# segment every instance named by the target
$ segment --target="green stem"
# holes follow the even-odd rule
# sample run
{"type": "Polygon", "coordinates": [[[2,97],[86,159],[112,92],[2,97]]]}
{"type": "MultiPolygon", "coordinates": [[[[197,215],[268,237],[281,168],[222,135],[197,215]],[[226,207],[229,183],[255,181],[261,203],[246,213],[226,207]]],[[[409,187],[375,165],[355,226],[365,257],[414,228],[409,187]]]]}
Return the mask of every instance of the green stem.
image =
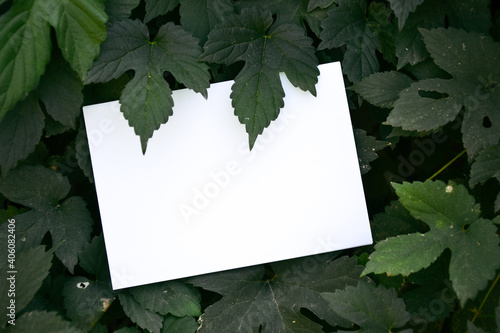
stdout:
{"type": "Polygon", "coordinates": [[[489,289],[483,300],[475,314],[471,322],[474,323],[474,322],[479,315],[486,301],[497,283],[500,279],[500,273],[499,273],[489,289]]]}
{"type": "Polygon", "coordinates": [[[429,176],[428,180],[431,180],[439,174],[455,161],[464,154],[466,153],[466,149],[465,149],[457,155],[451,160],[446,164],[443,167],[430,177],[429,176]]]}

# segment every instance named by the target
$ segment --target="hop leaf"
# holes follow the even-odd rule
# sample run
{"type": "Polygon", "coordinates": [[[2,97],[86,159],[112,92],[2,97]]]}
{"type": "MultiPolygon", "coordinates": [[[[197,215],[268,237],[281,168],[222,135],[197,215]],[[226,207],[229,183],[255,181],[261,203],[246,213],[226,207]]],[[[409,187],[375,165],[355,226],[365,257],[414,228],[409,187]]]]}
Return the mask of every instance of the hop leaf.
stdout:
{"type": "Polygon", "coordinates": [[[425,222],[431,229],[426,233],[416,233],[390,238],[377,244],[363,274],[373,273],[387,273],[391,275],[401,274],[406,275],[426,267],[436,260],[446,248],[450,248],[452,253],[449,271],[453,287],[462,305],[469,299],[474,297],[478,291],[486,287],[488,281],[495,276],[495,272],[500,266],[500,255],[499,238],[496,233],[497,229],[491,221],[479,217],[480,211],[473,197],[468,194],[466,188],[462,185],[446,184],[440,181],[429,181],[421,182],[393,184],[400,201],[412,216],[425,222]]]}
{"type": "Polygon", "coordinates": [[[152,42],[146,26],[138,20],[134,21],[127,19],[116,23],[108,29],[108,40],[101,46],[101,52],[89,74],[86,82],[103,82],[120,77],[123,73],[131,69],[135,71],[134,77],[126,86],[122,92],[120,100],[122,112],[140,138],[143,152],[145,153],[148,140],[162,123],[166,123],[172,112],[173,103],[171,90],[164,78],[164,72],[168,71],[181,83],[206,97],[209,84],[208,66],[196,60],[201,53],[201,48],[198,44],[198,40],[185,31],[182,27],[177,26],[170,22],[162,26],[152,42]]]}
{"type": "Polygon", "coordinates": [[[453,79],[427,79],[414,83],[400,93],[400,97],[394,104],[394,108],[387,119],[387,123],[393,126],[400,126],[404,129],[421,131],[437,129],[455,119],[461,109],[465,106],[465,113],[462,126],[463,141],[469,155],[473,156],[485,146],[497,144],[500,138],[500,114],[497,110],[497,106],[500,102],[500,90],[494,88],[500,81],[500,43],[496,43],[489,37],[476,33],[467,33],[463,30],[438,28],[433,30],[419,29],[424,38],[425,45],[438,66],[452,75],[453,79]],[[485,119],[490,120],[491,126],[483,126],[485,119]]]}
{"type": "Polygon", "coordinates": [[[322,293],[322,297],[328,302],[328,305],[342,317],[360,326],[363,332],[391,332],[391,328],[398,328],[404,326],[410,318],[410,314],[405,309],[405,305],[402,299],[398,298],[394,289],[387,289],[383,286],[376,287],[371,283],[360,281],[357,286],[349,286],[344,290],[338,290],[333,293],[322,293]]]}
{"type": "Polygon", "coordinates": [[[202,55],[200,59],[206,61],[225,64],[231,64],[238,61],[244,61],[245,65],[241,71],[236,77],[232,89],[232,104],[240,122],[245,125],[249,138],[249,144],[251,149],[258,135],[278,117],[279,111],[284,105],[284,93],[279,76],[279,71],[284,71],[291,83],[295,86],[308,91],[315,95],[315,86],[319,72],[317,68],[318,62],[312,46],[312,40],[305,35],[305,31],[299,26],[292,24],[274,25],[271,13],[255,7],[250,9],[243,9],[241,15],[229,16],[210,33],[202,55]]]}
{"type": "Polygon", "coordinates": [[[361,267],[356,265],[356,259],[344,257],[331,262],[321,262],[314,258],[310,257],[302,259],[278,263],[271,265],[276,275],[271,279],[265,279],[263,267],[259,266],[243,269],[192,278],[189,282],[208,290],[214,291],[223,295],[223,299],[207,308],[200,318],[200,332],[235,332],[245,330],[257,329],[261,324],[264,328],[261,332],[322,332],[321,326],[302,315],[300,308],[307,308],[323,319],[335,325],[349,326],[350,322],[341,318],[327,306],[326,301],[321,298],[321,293],[338,289],[343,289],[347,286],[356,284],[359,280],[359,271],[361,267]]]}

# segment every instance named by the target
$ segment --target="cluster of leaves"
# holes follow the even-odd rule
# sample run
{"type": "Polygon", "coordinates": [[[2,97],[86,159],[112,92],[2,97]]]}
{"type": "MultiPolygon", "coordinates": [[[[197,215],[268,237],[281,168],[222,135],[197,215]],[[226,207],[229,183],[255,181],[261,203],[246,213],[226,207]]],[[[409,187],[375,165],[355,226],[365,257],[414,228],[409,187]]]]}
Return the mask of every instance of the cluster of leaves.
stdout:
{"type": "Polygon", "coordinates": [[[366,332],[454,331],[489,332],[500,330],[500,252],[498,231],[500,204],[500,11],[493,0],[438,1],[358,0],[217,0],[211,1],[189,0],[0,0],[0,244],[8,244],[15,234],[16,258],[9,259],[7,246],[1,247],[1,272],[16,270],[16,326],[8,325],[9,284],[0,284],[1,328],[13,332],[142,332],[316,332],[350,330],[366,332]],[[283,71],[294,86],[315,95],[319,63],[342,61],[375,245],[362,248],[122,290],[112,290],[103,239],[81,106],[118,99],[124,116],[139,136],[144,153],[152,134],[173,115],[172,90],[186,87],[206,96],[210,83],[233,79],[231,98],[234,112],[248,133],[250,148],[284,106],[284,94],[278,74],[283,71]]]}

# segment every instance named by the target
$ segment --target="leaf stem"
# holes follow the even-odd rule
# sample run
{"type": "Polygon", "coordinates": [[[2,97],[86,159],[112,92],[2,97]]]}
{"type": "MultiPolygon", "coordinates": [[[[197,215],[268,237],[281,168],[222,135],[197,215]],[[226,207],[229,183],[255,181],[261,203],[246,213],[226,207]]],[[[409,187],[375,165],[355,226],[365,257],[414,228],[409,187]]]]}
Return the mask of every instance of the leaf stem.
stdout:
{"type": "Polygon", "coordinates": [[[439,174],[455,161],[460,157],[466,152],[466,149],[465,149],[457,155],[440,169],[430,177],[429,176],[428,180],[431,180],[439,174]]]}
{"type": "Polygon", "coordinates": [[[482,301],[478,309],[475,313],[473,319],[470,321],[473,323],[479,315],[486,301],[497,283],[500,279],[500,272],[490,287],[488,291],[482,301]]]}

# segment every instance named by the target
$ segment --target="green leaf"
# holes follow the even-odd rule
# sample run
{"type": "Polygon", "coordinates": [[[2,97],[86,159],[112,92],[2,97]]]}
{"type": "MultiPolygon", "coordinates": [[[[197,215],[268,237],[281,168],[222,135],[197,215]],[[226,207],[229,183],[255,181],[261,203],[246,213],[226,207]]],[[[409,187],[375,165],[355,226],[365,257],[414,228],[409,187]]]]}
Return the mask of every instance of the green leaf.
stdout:
{"type": "Polygon", "coordinates": [[[200,38],[200,44],[203,45],[207,40],[209,32],[218,24],[222,22],[227,16],[234,13],[234,6],[232,0],[181,0],[180,12],[181,20],[181,25],[195,37],[200,38]]]}
{"type": "Polygon", "coordinates": [[[344,290],[338,290],[333,293],[332,292],[322,293],[322,297],[327,301],[329,306],[339,315],[361,327],[360,332],[392,332],[392,328],[399,328],[405,325],[410,319],[410,315],[405,309],[405,305],[402,299],[398,298],[394,289],[387,289],[383,286],[375,287],[373,283],[368,283],[361,280],[357,286],[349,286],[344,290]]]}
{"type": "Polygon", "coordinates": [[[100,0],[61,0],[60,5],[60,16],[57,24],[55,28],[58,44],[64,57],[78,74],[83,81],[94,60],[99,53],[99,46],[106,38],[106,26],[107,16],[104,10],[104,6],[100,0]]]}
{"type": "Polygon", "coordinates": [[[414,12],[418,6],[424,2],[424,0],[388,0],[393,11],[398,19],[398,25],[400,30],[403,28],[410,12],[414,12]]]}
{"type": "Polygon", "coordinates": [[[440,256],[437,261],[432,264],[427,268],[412,274],[406,278],[406,282],[409,288],[402,296],[406,305],[407,311],[411,313],[415,322],[423,323],[430,323],[439,320],[443,320],[450,315],[456,306],[457,299],[449,280],[448,271],[450,255],[450,251],[446,251],[444,255],[440,256]],[[439,308],[439,311],[434,310],[439,308]]]}
{"type": "Polygon", "coordinates": [[[337,0],[309,0],[308,4],[307,11],[311,11],[319,7],[323,9],[327,8],[333,4],[337,0]]]}
{"type": "Polygon", "coordinates": [[[49,210],[58,205],[59,201],[69,193],[70,185],[67,179],[49,169],[39,166],[24,166],[11,172],[8,178],[4,180],[0,183],[0,190],[9,200],[37,210],[49,210]]]}
{"type": "Polygon", "coordinates": [[[273,25],[273,19],[270,13],[257,8],[242,9],[241,15],[229,16],[209,34],[209,39],[205,45],[201,60],[229,65],[238,61],[244,61],[245,65],[235,79],[232,89],[231,97],[233,106],[240,122],[245,125],[249,138],[249,144],[251,149],[257,137],[277,117],[280,109],[284,104],[283,100],[284,94],[278,73],[283,70],[292,84],[315,95],[315,86],[319,72],[317,68],[318,62],[312,46],[312,41],[299,26],[291,24],[273,25]]]}
{"type": "Polygon", "coordinates": [[[376,152],[388,146],[389,142],[378,140],[372,136],[368,136],[364,130],[359,129],[355,129],[354,133],[356,144],[358,159],[361,171],[361,174],[366,174],[371,168],[370,163],[379,157],[376,152]]]}
{"type": "MultiPolygon", "coordinates": [[[[118,330],[114,331],[114,333],[141,333],[144,332],[135,326],[133,327],[123,327],[118,330]]],[[[106,327],[106,333],[108,332],[106,327]]]]}
{"type": "MultiPolygon", "coordinates": [[[[18,314],[24,309],[33,298],[35,294],[40,288],[44,280],[48,276],[52,263],[53,251],[49,251],[45,252],[45,246],[39,246],[27,249],[21,252],[17,251],[15,261],[6,263],[2,268],[4,279],[0,288],[0,301],[4,304],[9,305],[10,299],[14,299],[16,312],[18,314]],[[12,276],[14,280],[9,280],[12,276]]],[[[5,306],[1,310],[2,318],[2,325],[5,321],[6,316],[10,312],[5,306]]],[[[12,238],[12,235],[16,236],[16,234],[9,234],[9,240],[15,240],[17,244],[21,241],[19,237],[12,238]]],[[[2,248],[2,253],[7,259],[7,241],[5,244],[5,253],[2,248]]]]}
{"type": "Polygon", "coordinates": [[[483,329],[476,327],[472,322],[468,321],[467,324],[467,329],[469,333],[486,333],[483,329]]]}
{"type": "Polygon", "coordinates": [[[308,27],[319,37],[321,30],[321,22],[327,17],[328,11],[323,9],[332,5],[334,1],[328,0],[320,0],[321,4],[314,6],[319,8],[310,8],[311,3],[303,0],[276,0],[272,1],[262,0],[247,0],[239,2],[234,5],[241,8],[247,8],[258,7],[269,11],[276,16],[275,24],[277,25],[293,23],[300,26],[305,29],[308,27]]]}
{"type": "Polygon", "coordinates": [[[61,318],[57,312],[37,311],[33,311],[22,314],[18,319],[16,317],[15,326],[10,325],[5,329],[4,333],[27,332],[40,332],[63,333],[81,333],[82,331],[73,326],[71,323],[61,318]]]}
{"type": "Polygon", "coordinates": [[[371,228],[374,240],[378,241],[383,240],[389,237],[417,232],[424,232],[428,230],[426,224],[413,218],[408,211],[403,207],[399,201],[392,201],[389,205],[385,207],[385,212],[374,215],[373,220],[371,224],[371,228]]]}
{"type": "Polygon", "coordinates": [[[490,8],[491,2],[488,0],[465,0],[457,2],[452,0],[448,0],[443,2],[454,11],[448,15],[451,27],[460,28],[469,31],[473,31],[480,32],[487,35],[492,25],[491,20],[491,12],[490,8]]]}
{"type": "Polygon", "coordinates": [[[196,321],[193,317],[184,317],[180,318],[170,315],[166,315],[163,322],[163,327],[161,331],[163,333],[168,333],[172,332],[179,333],[192,333],[197,330],[199,326],[196,321]]]}
{"type": "Polygon", "coordinates": [[[396,71],[391,71],[387,72],[381,72],[370,75],[359,82],[347,88],[359,94],[370,103],[376,106],[384,108],[392,108],[393,104],[399,97],[399,93],[404,89],[410,86],[413,81],[409,76],[396,71]]]}
{"type": "Polygon", "coordinates": [[[410,14],[403,29],[397,34],[395,39],[396,49],[396,55],[398,58],[398,70],[407,64],[414,65],[424,60],[428,57],[428,53],[423,42],[422,37],[418,29],[421,28],[429,29],[441,27],[448,23],[451,27],[458,28],[462,28],[468,31],[478,31],[487,34],[491,25],[490,12],[488,6],[489,0],[468,0],[460,1],[447,0],[443,1],[425,1],[417,7],[416,11],[410,14]],[[444,22],[446,18],[450,22],[444,22]]]}
{"type": "Polygon", "coordinates": [[[389,115],[386,123],[392,126],[401,127],[405,130],[412,131],[425,131],[437,129],[452,121],[456,118],[462,107],[462,98],[460,88],[450,80],[436,79],[427,79],[413,83],[407,88],[400,92],[399,99],[394,102],[393,109],[389,115]]]}
{"type": "Polygon", "coordinates": [[[500,114],[498,111],[498,105],[500,105],[500,89],[497,88],[491,91],[480,90],[478,84],[476,92],[481,91],[479,94],[475,92],[474,97],[470,96],[466,97],[464,104],[467,111],[464,116],[461,129],[463,136],[463,142],[469,156],[474,156],[485,147],[496,145],[500,139],[500,114]]]}
{"type": "Polygon", "coordinates": [[[27,98],[16,105],[15,108],[8,112],[5,117],[0,123],[0,142],[3,142],[0,146],[0,163],[2,174],[5,177],[10,169],[14,168],[20,160],[27,158],[34,150],[41,137],[44,125],[44,117],[37,100],[31,93],[27,98]]]}
{"type": "Polygon", "coordinates": [[[86,244],[82,252],[78,253],[80,267],[84,269],[88,273],[94,275],[98,281],[105,282],[110,282],[110,277],[108,263],[104,242],[104,238],[101,234],[100,236],[95,236],[89,244],[86,244]]]}
{"type": "Polygon", "coordinates": [[[82,95],[83,84],[66,62],[61,57],[53,57],[40,81],[40,84],[36,91],[37,95],[42,101],[45,107],[46,112],[56,121],[74,130],[76,125],[75,119],[79,116],[83,100],[83,93],[82,95]]]}
{"type": "Polygon", "coordinates": [[[129,18],[133,9],[137,7],[141,0],[106,0],[105,5],[106,12],[109,17],[109,22],[113,22],[129,18]]]}
{"type": "Polygon", "coordinates": [[[89,331],[105,313],[116,297],[111,288],[110,282],[106,283],[98,281],[92,281],[84,277],[77,276],[68,279],[64,286],[62,293],[64,298],[64,306],[69,317],[75,325],[85,331],[89,331]]]}
{"type": "Polygon", "coordinates": [[[29,212],[16,216],[17,226],[16,232],[21,238],[21,234],[25,239],[25,246],[38,246],[46,233],[50,232],[52,243],[56,248],[55,254],[68,269],[72,273],[78,259],[78,253],[89,240],[93,222],[87,209],[85,201],[80,197],[71,197],[60,203],[60,201],[69,193],[69,183],[67,179],[59,174],[41,166],[25,166],[21,168],[11,171],[8,178],[0,183],[0,191],[10,200],[32,208],[29,212]]]}
{"type": "Polygon", "coordinates": [[[143,308],[131,295],[125,292],[123,292],[118,295],[121,304],[126,315],[135,323],[140,327],[154,333],[160,333],[163,323],[163,319],[159,314],[155,313],[143,308]]]}
{"type": "Polygon", "coordinates": [[[89,145],[84,121],[81,121],[78,132],[76,138],[75,149],[76,147],[76,158],[79,166],[83,172],[88,178],[91,183],[95,182],[94,181],[93,171],[91,162],[89,145]]]}
{"type": "Polygon", "coordinates": [[[90,330],[104,314],[115,299],[117,294],[112,290],[103,235],[92,238],[92,243],[85,245],[83,250],[78,254],[79,262],[79,266],[85,270],[86,272],[95,276],[95,280],[89,280],[88,278],[79,276],[71,278],[65,283],[63,291],[64,303],[68,315],[76,325],[86,331],[90,330]]]}
{"type": "Polygon", "coordinates": [[[497,332],[500,332],[500,302],[499,304],[496,308],[495,313],[497,329],[497,332]]]}
{"type": "Polygon", "coordinates": [[[190,316],[197,316],[201,315],[201,304],[200,306],[201,297],[198,291],[191,286],[179,281],[170,281],[168,282],[158,283],[132,288],[128,291],[132,294],[135,300],[145,309],[164,315],[169,313],[177,317],[190,316]]]}
{"type": "Polygon", "coordinates": [[[328,16],[321,24],[322,30],[320,36],[321,42],[317,49],[321,49],[340,47],[347,44],[347,49],[344,56],[343,69],[350,81],[355,82],[359,81],[363,78],[378,71],[379,65],[375,51],[381,47],[375,28],[381,25],[383,21],[389,17],[391,11],[379,12],[381,7],[373,2],[367,10],[366,1],[340,0],[338,6],[333,8],[328,12],[328,16]],[[374,11],[378,15],[370,15],[374,11]]]}
{"type": "Polygon", "coordinates": [[[146,0],[146,14],[144,20],[145,23],[149,22],[149,21],[158,16],[163,15],[171,11],[179,4],[179,0],[146,0]]]}
{"type": "Polygon", "coordinates": [[[419,182],[398,184],[393,184],[400,201],[410,212],[412,216],[423,221],[430,227],[430,231],[424,234],[416,233],[388,239],[377,244],[363,274],[384,272],[391,275],[401,274],[406,275],[429,266],[446,248],[450,248],[452,253],[449,271],[453,287],[462,305],[469,299],[473,298],[478,292],[486,287],[488,281],[495,276],[495,270],[500,267],[500,257],[499,238],[496,234],[496,228],[491,221],[479,218],[480,210],[473,197],[468,194],[466,188],[462,185],[446,184],[440,181],[433,182],[429,180],[423,183],[419,182]]]}
{"type": "Polygon", "coordinates": [[[434,61],[430,58],[427,59],[412,66],[410,65],[405,66],[405,70],[406,70],[413,76],[418,80],[428,79],[429,78],[433,78],[450,79],[451,75],[436,65],[434,61]]]}
{"type": "Polygon", "coordinates": [[[249,331],[256,330],[262,325],[262,332],[290,332],[294,331],[315,332],[322,332],[321,326],[311,321],[301,313],[300,308],[307,308],[318,316],[333,325],[349,325],[349,323],[332,311],[321,297],[322,292],[343,289],[347,286],[356,284],[359,280],[359,275],[362,267],[356,265],[356,259],[344,257],[331,262],[318,260],[318,257],[306,257],[306,258],[277,263],[271,265],[275,273],[272,279],[265,279],[263,267],[259,266],[191,278],[189,282],[208,290],[216,292],[223,295],[222,299],[207,308],[200,318],[200,325],[199,332],[235,332],[245,328],[249,331]]]}
{"type": "Polygon", "coordinates": [[[469,183],[472,188],[479,183],[484,183],[489,179],[495,177],[500,182],[500,144],[495,146],[490,146],[481,151],[477,156],[471,166],[470,177],[469,183]]]}
{"type": "Polygon", "coordinates": [[[168,71],[181,83],[206,97],[210,77],[206,65],[196,60],[201,53],[198,40],[179,27],[170,22],[162,26],[159,30],[153,41],[149,41],[149,35],[146,25],[137,20],[126,20],[117,22],[108,29],[108,39],[101,47],[101,52],[87,78],[87,82],[103,82],[118,78],[129,69],[136,71],[134,77],[125,87],[120,97],[121,110],[131,126],[140,137],[143,152],[145,153],[147,142],[154,132],[162,124],[167,122],[168,118],[172,113],[173,101],[171,96],[172,92],[163,76],[164,72],[168,71]]]}
{"type": "Polygon", "coordinates": [[[16,1],[12,6],[9,11],[0,17],[0,122],[7,112],[14,107],[16,103],[25,98],[27,94],[37,86],[40,78],[44,71],[46,66],[50,59],[51,52],[50,29],[48,22],[46,22],[40,7],[43,3],[35,0],[29,1],[16,1]]]}
{"type": "Polygon", "coordinates": [[[499,123],[500,116],[496,111],[495,106],[500,100],[500,94],[493,88],[500,80],[500,68],[496,65],[500,60],[500,43],[494,43],[491,38],[475,33],[467,33],[461,30],[440,28],[428,31],[420,29],[427,47],[436,64],[452,75],[452,79],[448,80],[440,79],[430,79],[419,81],[400,93],[400,97],[394,104],[394,108],[387,119],[387,123],[393,126],[400,126],[406,130],[415,130],[419,131],[436,129],[452,121],[464,106],[465,114],[462,128],[464,145],[467,149],[470,156],[474,156],[478,151],[486,145],[496,144],[500,138],[499,123]],[[491,117],[492,128],[485,127],[483,123],[486,117],[491,117]]]}

